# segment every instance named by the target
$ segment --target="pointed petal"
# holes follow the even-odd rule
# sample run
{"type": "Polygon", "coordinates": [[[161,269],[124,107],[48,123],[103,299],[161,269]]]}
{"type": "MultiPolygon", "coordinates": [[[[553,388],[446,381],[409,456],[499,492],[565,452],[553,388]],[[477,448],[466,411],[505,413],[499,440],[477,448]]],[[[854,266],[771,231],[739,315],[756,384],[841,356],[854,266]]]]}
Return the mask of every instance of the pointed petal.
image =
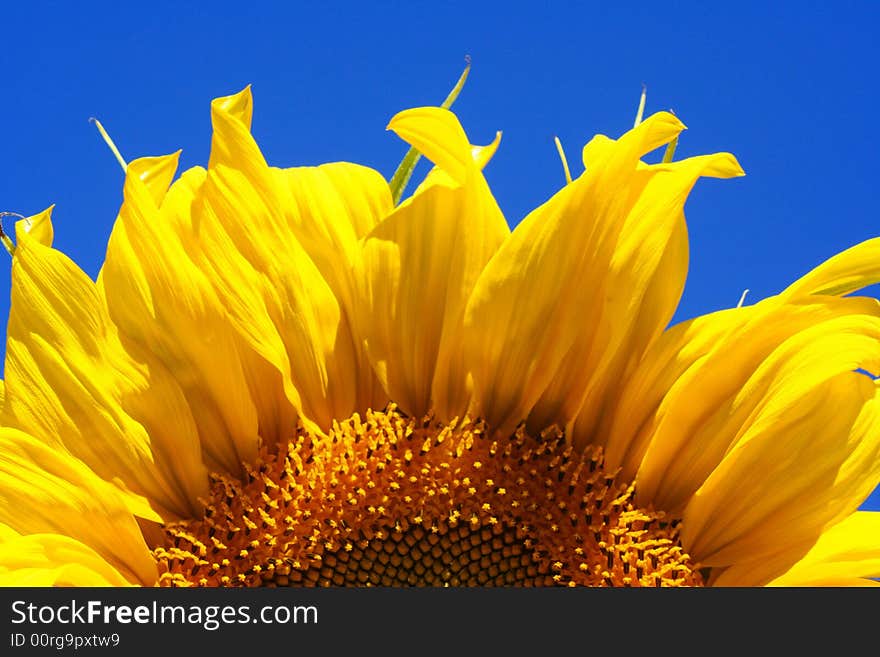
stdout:
{"type": "Polygon", "coordinates": [[[138,179],[142,185],[142,189],[148,193],[153,205],[157,208],[162,204],[168,191],[178,166],[180,151],[167,156],[145,157],[129,163],[126,169],[126,181],[134,177],[138,179]],[[133,167],[134,162],[138,162],[133,167]]]}
{"type": "MultiPolygon", "coordinates": [[[[219,296],[212,279],[211,285],[220,303],[221,325],[224,330],[235,334],[234,354],[224,348],[220,351],[230,354],[229,361],[240,361],[251,402],[247,401],[234,381],[238,375],[233,371],[228,413],[245,419],[248,413],[247,406],[254,404],[259,424],[258,433],[262,440],[272,443],[287,437],[296,424],[297,413],[287,396],[291,389],[290,381],[285,382],[279,370],[256,351],[231,324],[226,306],[231,299],[219,296]]],[[[194,263],[196,269],[210,281],[202,240],[215,246],[219,242],[222,248],[234,249],[227,236],[214,234],[202,229],[196,209],[201,202],[202,190],[208,172],[198,166],[184,172],[174,184],[160,207],[160,218],[183,246],[189,259],[194,263]]],[[[272,333],[264,324],[269,320],[257,314],[254,318],[259,330],[272,333]]],[[[236,438],[238,454],[247,455],[249,448],[236,438]]],[[[212,387],[226,386],[225,379],[211,376],[212,387]]],[[[218,441],[213,440],[215,445],[207,459],[217,458],[218,441]]],[[[200,424],[200,434],[207,435],[211,428],[200,424]]],[[[199,360],[204,356],[201,352],[190,356],[199,360]]],[[[211,372],[211,363],[207,362],[204,371],[211,372]]],[[[207,360],[216,361],[216,354],[212,353],[207,360]]],[[[228,367],[235,369],[235,362],[228,362],[228,367]]],[[[209,304],[201,311],[209,311],[209,304]]],[[[206,298],[211,294],[205,290],[206,298]]],[[[99,286],[103,283],[99,276],[99,286]]],[[[227,418],[227,426],[232,426],[227,418]]]]}
{"type": "MultiPolygon", "coordinates": [[[[280,382],[279,393],[268,396],[275,400],[287,399],[288,406],[326,430],[334,418],[346,417],[354,410],[358,395],[356,379],[350,376],[357,363],[353,338],[334,293],[288,226],[277,176],[271,172],[247,128],[251,96],[248,89],[233,97],[215,100],[211,107],[214,132],[210,162],[206,180],[193,206],[193,223],[200,237],[199,263],[214,284],[222,303],[227,307],[232,323],[246,345],[269,363],[278,375],[256,383],[264,388],[276,380],[280,382]]],[[[287,415],[289,411],[279,407],[278,414],[287,415]]]]}
{"type": "Polygon", "coordinates": [[[480,169],[484,169],[494,156],[500,144],[502,136],[502,131],[497,131],[495,137],[491,143],[485,146],[471,146],[471,150],[472,156],[475,162],[480,169]]]}
{"type": "Polygon", "coordinates": [[[386,128],[392,130],[460,184],[464,183],[468,174],[473,168],[473,160],[470,143],[456,116],[449,110],[438,107],[421,107],[403,111],[394,116],[386,128]]]}
{"type": "Polygon", "coordinates": [[[873,322],[835,322],[843,328],[814,327],[785,342],[758,369],[729,411],[735,424],[742,397],[759,398],[730,449],[687,504],[683,517],[682,541],[692,555],[706,565],[728,565],[742,559],[758,557],[817,538],[825,528],[854,512],[880,479],[880,406],[877,385],[867,376],[850,370],[875,366],[880,360],[880,321],[872,317],[873,322]]]}
{"type": "MultiPolygon", "coordinates": [[[[247,85],[241,92],[216,99],[211,103],[212,121],[214,121],[216,116],[226,117],[249,134],[251,128],[253,111],[253,99],[250,85],[247,85]]],[[[231,166],[235,164],[235,159],[240,153],[233,142],[214,138],[212,142],[211,152],[209,162],[209,168],[214,168],[217,164],[224,163],[231,166]]]]}
{"type": "Polygon", "coordinates": [[[468,404],[467,373],[461,349],[461,325],[466,301],[483,267],[510,231],[483,177],[465,134],[453,113],[436,108],[425,108],[396,116],[390,126],[438,164],[415,194],[365,236],[358,272],[362,288],[358,324],[377,375],[392,399],[409,414],[422,415],[432,408],[445,419],[465,413],[468,404]]]}
{"type": "Polygon", "coordinates": [[[784,305],[774,297],[752,307],[728,313],[733,331],[724,336],[680,376],[665,395],[654,419],[654,433],[637,475],[639,498],[671,512],[678,512],[731,448],[750,427],[754,416],[773,400],[783,381],[799,394],[823,380],[853,369],[852,363],[869,357],[878,307],[875,301],[864,299],[841,299],[833,297],[810,297],[784,305]],[[801,365],[815,367],[816,379],[808,379],[790,374],[789,370],[801,365]],[[750,321],[741,324],[736,320],[747,317],[750,321]],[[791,377],[777,381],[776,376],[791,377]]]}
{"type": "Polygon", "coordinates": [[[17,221],[15,225],[16,235],[16,241],[20,240],[20,234],[25,233],[42,245],[47,246],[51,246],[54,238],[54,231],[51,216],[54,205],[50,207],[38,214],[28,218],[17,221]]]}
{"type": "Polygon", "coordinates": [[[11,307],[7,342],[5,424],[26,430],[51,445],[61,444],[108,481],[115,481],[129,493],[127,498],[134,513],[156,520],[158,514],[189,515],[199,508],[198,498],[207,492],[207,481],[194,424],[188,406],[167,371],[147,353],[130,354],[121,346],[94,284],[73,262],[56,250],[43,246],[26,234],[21,234],[13,262],[11,307]]]}
{"type": "MultiPolygon", "coordinates": [[[[638,156],[643,155],[661,146],[666,144],[686,128],[679,118],[669,112],[659,112],[650,116],[633,129],[627,132],[619,141],[628,140],[639,151],[638,156]]],[[[615,142],[604,135],[599,134],[592,139],[583,147],[582,158],[585,168],[591,168],[605,157],[614,146],[615,142]]]]}
{"type": "Polygon", "coordinates": [[[662,406],[663,395],[675,385],[677,390],[687,384],[678,381],[689,367],[699,371],[699,362],[716,345],[725,342],[726,337],[772,305],[812,294],[847,294],[873,282],[880,240],[869,240],[829,259],[776,297],[763,301],[758,311],[753,307],[733,309],[707,315],[671,328],[663,334],[647,353],[626,384],[622,397],[614,407],[610,429],[602,428],[596,433],[609,436],[606,442],[606,464],[610,467],[620,466],[624,477],[633,478],[660,420],[674,403],[677,392],[670,394],[662,406]]]}
{"type": "Polygon", "coordinates": [[[0,433],[0,523],[21,534],[60,534],[85,544],[123,574],[128,581],[151,585],[157,578],[156,567],[137,525],[116,487],[100,479],[83,463],[58,448],[51,447],[34,437],[13,429],[1,428],[0,433]]]}
{"type": "MultiPolygon", "coordinates": [[[[473,166],[469,165],[468,174],[479,180],[471,180],[469,184],[485,184],[485,178],[479,183],[480,176],[475,172],[482,171],[494,155],[499,147],[502,133],[498,131],[493,142],[485,146],[471,145],[470,150],[473,166]]],[[[435,185],[440,185],[452,188],[456,188],[467,183],[467,179],[462,182],[458,181],[445,170],[438,166],[434,166],[417,188],[412,197],[414,197],[435,185]]],[[[486,189],[480,193],[485,194],[486,189]]],[[[492,204],[498,205],[493,200],[492,204]]],[[[510,232],[508,227],[506,234],[510,232]]]]}
{"type": "Polygon", "coordinates": [[[119,330],[122,343],[129,349],[138,349],[159,360],[175,378],[192,412],[204,453],[212,469],[239,473],[242,461],[251,461],[256,455],[258,443],[257,411],[250,395],[236,344],[236,337],[229,324],[226,312],[211,283],[190,256],[196,238],[179,215],[188,215],[195,191],[186,181],[175,184],[167,194],[164,189],[173,174],[177,154],[161,158],[141,158],[128,164],[123,204],[109,241],[106,259],[99,279],[109,314],[119,330]],[[143,181],[153,181],[152,190],[143,181]]]}
{"type": "Polygon", "coordinates": [[[556,417],[570,418],[578,413],[572,439],[575,445],[603,444],[608,432],[609,413],[621,391],[620,382],[635,368],[648,346],[659,336],[672,317],[684,287],[688,261],[688,247],[683,205],[697,178],[706,175],[728,177],[743,175],[735,158],[726,152],[683,160],[672,164],[640,166],[633,181],[637,196],[627,213],[613,249],[604,284],[606,292],[591,314],[600,329],[591,341],[576,340],[549,387],[533,409],[530,421],[538,429],[547,426],[556,417]]]}
{"type": "MultiPolygon", "coordinates": [[[[674,137],[683,126],[673,115],[657,114],[617,141],[591,150],[591,165],[584,174],[523,220],[487,265],[474,287],[465,315],[464,342],[465,357],[472,368],[476,411],[502,433],[526,418],[566,365],[565,361],[571,354],[588,355],[599,328],[592,319],[608,289],[606,278],[622,226],[647,181],[637,170],[640,155],[674,137]]],[[[555,422],[572,420],[590,380],[583,377],[565,392],[561,413],[552,416],[555,422]]],[[[543,415],[551,415],[549,402],[538,411],[543,415]]]]}
{"type": "Polygon", "coordinates": [[[850,248],[834,256],[811,271],[786,289],[780,296],[786,297],[808,294],[818,294],[841,295],[851,293],[880,281],[880,238],[873,238],[850,248]]]}

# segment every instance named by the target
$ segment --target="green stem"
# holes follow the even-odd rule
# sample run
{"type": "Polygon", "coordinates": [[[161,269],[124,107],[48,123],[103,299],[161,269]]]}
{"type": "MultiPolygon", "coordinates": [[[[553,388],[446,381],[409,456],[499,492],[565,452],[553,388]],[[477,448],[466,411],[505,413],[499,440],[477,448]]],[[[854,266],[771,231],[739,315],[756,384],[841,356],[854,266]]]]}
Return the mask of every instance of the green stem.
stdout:
{"type": "Polygon", "coordinates": [[[102,138],[110,149],[125,173],[127,168],[127,164],[113,141],[108,134],[99,120],[90,116],[89,121],[95,124],[102,138]]]}
{"type": "MultiPolygon", "coordinates": [[[[395,206],[399,203],[405,189],[421,156],[417,149],[410,147],[389,182],[393,200],[395,206]]],[[[470,57],[466,57],[466,66],[455,85],[441,105],[445,109],[449,109],[462,91],[471,67],[470,57]]]]}
{"type": "Polygon", "coordinates": [[[643,120],[644,113],[646,102],[646,86],[643,82],[641,92],[640,99],[633,127],[637,127],[643,120]]]}
{"type": "Polygon", "coordinates": [[[663,163],[671,163],[678,143],[678,135],[672,141],[668,143],[664,153],[662,160],[663,163]]]}
{"type": "Polygon", "coordinates": [[[12,241],[7,235],[3,234],[0,238],[0,240],[10,256],[14,256],[15,246],[12,241]]]}
{"type": "Polygon", "coordinates": [[[559,140],[558,136],[554,136],[554,141],[560,158],[562,163],[563,168],[566,181],[566,184],[570,184],[572,182],[572,178],[566,156],[560,140],[559,140]]]}
{"type": "Polygon", "coordinates": [[[0,241],[11,257],[13,256],[16,248],[11,238],[4,232],[2,225],[2,219],[8,216],[15,217],[19,219],[25,219],[24,215],[13,212],[4,211],[0,213],[0,241]]]}

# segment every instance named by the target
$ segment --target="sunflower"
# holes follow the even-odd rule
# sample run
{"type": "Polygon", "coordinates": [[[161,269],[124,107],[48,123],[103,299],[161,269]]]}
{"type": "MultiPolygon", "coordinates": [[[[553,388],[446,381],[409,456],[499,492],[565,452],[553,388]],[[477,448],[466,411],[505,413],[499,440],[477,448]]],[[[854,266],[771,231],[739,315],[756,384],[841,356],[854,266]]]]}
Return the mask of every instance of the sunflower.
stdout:
{"type": "Polygon", "coordinates": [[[376,170],[348,163],[281,169],[268,166],[250,132],[252,101],[250,88],[212,102],[213,138],[209,163],[176,176],[177,154],[127,163],[123,202],[96,282],[53,247],[50,209],[16,225],[0,436],[0,581],[7,585],[283,586],[288,585],[618,586],[871,584],[880,573],[880,514],[857,511],[880,479],[877,367],[880,356],[880,307],[874,298],[845,296],[880,280],[880,239],[869,240],[829,259],[776,296],[667,327],[683,290],[689,254],[683,205],[697,178],[742,176],[737,160],[727,152],[647,165],[643,156],[675,140],[684,126],[672,113],[655,113],[616,140],[598,135],[583,148],[584,172],[510,230],[481,172],[500,143],[473,147],[452,111],[424,106],[396,114],[388,127],[436,166],[404,202],[376,170]]]}

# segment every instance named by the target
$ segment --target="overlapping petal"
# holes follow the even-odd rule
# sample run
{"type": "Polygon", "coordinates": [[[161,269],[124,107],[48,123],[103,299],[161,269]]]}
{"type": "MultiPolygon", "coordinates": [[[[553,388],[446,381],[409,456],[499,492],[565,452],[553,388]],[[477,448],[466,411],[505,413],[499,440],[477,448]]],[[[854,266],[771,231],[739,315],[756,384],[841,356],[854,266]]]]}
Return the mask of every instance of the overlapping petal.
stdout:
{"type": "MultiPolygon", "coordinates": [[[[320,272],[339,303],[342,315],[341,322],[348,326],[353,337],[356,365],[348,375],[356,381],[356,408],[381,408],[389,401],[384,389],[373,373],[365,347],[359,338],[364,332],[354,323],[358,320],[356,303],[357,291],[356,273],[361,263],[360,240],[374,228],[393,208],[389,186],[377,171],[369,168],[340,162],[313,167],[302,167],[272,170],[278,178],[283,208],[291,231],[320,272]]],[[[375,318],[367,318],[367,325],[371,325],[375,318]]]]}
{"type": "MultiPolygon", "coordinates": [[[[525,417],[533,427],[572,422],[592,390],[592,415],[601,407],[607,370],[623,364],[639,352],[660,328],[645,323],[671,317],[683,282],[686,241],[680,210],[688,191],[700,174],[736,175],[741,172],[731,156],[720,155],[659,168],[646,167],[640,161],[641,156],[675,137],[684,126],[671,114],[659,112],[615,142],[599,135],[585,149],[586,172],[522,221],[486,267],[469,298],[465,319],[465,355],[472,368],[477,411],[502,433],[525,417]],[[655,273],[669,275],[668,281],[656,282],[655,273]],[[641,324],[635,324],[639,312],[645,313],[641,324]]],[[[595,425],[595,418],[580,425],[595,425]]]]}
{"type": "Polygon", "coordinates": [[[12,268],[12,297],[7,339],[4,424],[21,428],[51,445],[68,450],[106,480],[115,482],[125,491],[130,510],[146,518],[158,519],[166,515],[187,517],[200,508],[199,498],[207,491],[207,473],[202,462],[196,427],[180,388],[165,367],[146,351],[130,352],[122,346],[94,283],[67,257],[20,230],[12,268]]]}
{"type": "Polygon", "coordinates": [[[567,400],[568,391],[583,377],[583,371],[591,372],[590,379],[581,399],[570,397],[560,413],[567,418],[579,406],[571,437],[575,445],[607,444],[611,414],[607,411],[615,405],[621,390],[620,381],[625,380],[637,365],[645,351],[669,323],[678,304],[686,279],[688,260],[688,240],[683,208],[687,196],[699,177],[736,177],[743,173],[736,160],[729,153],[694,157],[674,163],[638,167],[636,176],[647,178],[623,223],[609,263],[601,305],[592,313],[599,326],[599,332],[590,345],[578,346],[532,412],[544,421],[559,412],[557,400],[567,400]]]}
{"type": "MultiPolygon", "coordinates": [[[[808,552],[784,573],[774,578],[769,584],[776,586],[809,586],[838,585],[842,581],[855,578],[880,578],[880,512],[856,512],[824,532],[808,552]]],[[[868,580],[862,579],[860,585],[870,585],[868,580]]]]}
{"type": "MultiPolygon", "coordinates": [[[[801,546],[781,550],[773,554],[740,561],[722,570],[712,583],[717,586],[866,586],[877,585],[873,578],[880,577],[880,512],[859,511],[826,529],[818,539],[809,541],[801,546]]],[[[776,534],[783,534],[788,527],[782,526],[776,528],[776,534]]]]}
{"type": "Polygon", "coordinates": [[[787,288],[781,295],[785,298],[808,294],[844,295],[859,290],[876,283],[880,280],[880,238],[873,238],[856,245],[830,258],[787,288]]]}
{"type": "MultiPolygon", "coordinates": [[[[138,526],[118,488],[100,478],[83,462],[66,453],[64,449],[14,429],[2,428],[0,432],[0,524],[5,525],[3,542],[14,541],[20,547],[28,546],[32,550],[44,550],[48,561],[51,553],[58,557],[60,552],[86,554],[89,559],[81,561],[106,579],[113,579],[113,569],[122,574],[127,582],[152,585],[157,577],[155,563],[151,557],[138,526]],[[44,537],[23,539],[14,535],[56,534],[73,540],[44,537]],[[101,566],[101,558],[109,564],[106,568],[101,566]]],[[[17,567],[40,567],[40,557],[21,553],[17,567]]],[[[2,559],[2,563],[9,565],[9,561],[2,559]]],[[[62,560],[55,565],[65,565],[62,560]]]]}
{"type": "Polygon", "coordinates": [[[441,108],[419,108],[398,114],[388,126],[437,164],[437,168],[415,194],[364,236],[359,273],[362,286],[359,324],[373,365],[389,396],[407,412],[420,416],[433,408],[438,415],[447,419],[463,414],[468,407],[467,370],[460,348],[464,307],[481,270],[510,232],[479,168],[487,159],[485,151],[474,152],[454,114],[441,108]]]}
{"type": "MultiPolygon", "coordinates": [[[[690,393],[697,394],[700,368],[712,368],[714,361],[703,362],[714,349],[728,349],[731,341],[742,340],[750,344],[750,336],[759,336],[761,346],[751,345],[762,354],[789,336],[817,321],[827,319],[833,307],[845,314],[848,310],[874,312],[871,302],[847,302],[837,305],[835,301],[808,298],[812,294],[841,295],[880,281],[880,258],[875,258],[880,241],[869,240],[827,260],[779,294],[756,305],[730,309],[708,314],[676,325],[663,333],[621,387],[622,394],[614,409],[606,441],[606,459],[610,466],[620,466],[622,476],[633,478],[662,419],[676,403],[684,404],[685,385],[690,393]],[[766,332],[762,323],[773,317],[781,331],[766,332]],[[794,304],[786,308],[779,308],[789,303],[794,304]]],[[[747,352],[735,347],[728,354],[731,359],[748,359],[747,352]]],[[[677,435],[675,446],[682,441],[697,442],[691,436],[677,435]]],[[[673,455],[677,448],[673,446],[665,451],[673,455]]],[[[742,364],[747,372],[749,365],[742,364]]]]}
{"type": "MultiPolygon", "coordinates": [[[[854,512],[880,480],[880,410],[876,383],[866,376],[852,371],[829,376],[833,367],[809,362],[781,366],[773,376],[775,390],[770,392],[730,450],[689,501],[683,512],[682,542],[701,563],[724,566],[746,558],[757,557],[819,537],[825,529],[854,512]],[[790,378],[801,373],[805,379],[803,387],[794,385],[790,378]],[[748,479],[749,487],[740,485],[748,479]]],[[[840,350],[850,353],[840,359],[859,359],[860,344],[840,344],[840,350]]],[[[880,333],[871,334],[872,347],[876,356],[880,333]]],[[[811,349],[805,360],[810,361],[820,351],[811,349]]]]}
{"type": "Polygon", "coordinates": [[[95,551],[79,541],[59,534],[32,534],[24,536],[7,528],[0,531],[0,587],[86,586],[91,587],[109,586],[122,587],[133,585],[122,574],[95,551]]]}
{"type": "Polygon", "coordinates": [[[343,310],[330,285],[290,229],[278,177],[269,169],[250,133],[251,99],[249,88],[241,93],[214,101],[212,111],[214,134],[206,179],[192,205],[193,227],[200,239],[199,264],[210,277],[237,333],[262,360],[249,359],[244,365],[261,420],[289,437],[297,415],[319,428],[327,429],[335,418],[348,416],[371,391],[358,390],[358,378],[351,376],[357,365],[357,346],[343,310]]]}
{"type": "Polygon", "coordinates": [[[167,189],[177,164],[177,155],[136,160],[128,164],[122,207],[110,237],[106,258],[98,283],[111,319],[119,329],[120,339],[126,349],[148,353],[163,364],[175,378],[192,413],[206,462],[215,470],[238,472],[242,463],[254,459],[258,440],[258,413],[247,386],[237,341],[222,304],[210,281],[193,260],[197,238],[191,228],[190,207],[204,180],[204,171],[194,170],[167,189]]]}
{"type": "Polygon", "coordinates": [[[875,299],[837,297],[879,280],[880,264],[870,258],[878,246],[870,240],[825,262],[781,294],[753,306],[733,309],[697,318],[668,330],[647,353],[627,383],[614,412],[607,453],[608,465],[622,467],[622,477],[636,477],[639,500],[683,515],[682,536],[686,547],[705,564],[721,567],[719,581],[730,583],[743,576],[742,563],[751,562],[756,573],[814,543],[824,530],[854,511],[880,480],[876,383],[859,371],[877,371],[880,342],[878,305],[875,299]]]}
{"type": "Polygon", "coordinates": [[[254,463],[259,446],[291,439],[300,421],[319,434],[350,415],[394,401],[408,415],[434,414],[444,422],[468,412],[483,419],[498,438],[524,422],[532,433],[554,424],[565,428],[575,447],[602,445],[606,468],[635,491],[635,503],[682,520],[673,535],[715,585],[850,585],[880,576],[880,514],[855,511],[880,479],[880,385],[864,372],[880,373],[880,302],[842,296],[880,280],[880,239],[869,240],[828,260],[775,297],[692,320],[666,330],[684,286],[689,248],[682,206],[699,176],[741,176],[737,161],[726,152],[650,166],[642,156],[677,136],[684,126],[672,114],[658,113],[615,141],[598,135],[583,150],[586,172],[533,212],[511,233],[481,171],[499,145],[473,147],[454,114],[442,108],[418,108],[397,114],[388,126],[436,165],[411,197],[394,208],[387,182],[374,170],[347,163],[280,169],[268,167],[250,132],[252,99],[248,89],[212,103],[214,135],[209,166],[186,171],[173,185],[177,155],[135,160],[127,166],[123,202],[97,285],[52,246],[51,209],[17,224],[5,381],[0,382],[0,570],[0,585],[119,585],[156,583],[156,565],[144,539],[149,522],[199,517],[209,469],[239,475],[243,464],[254,463]]]}
{"type": "Polygon", "coordinates": [[[639,497],[674,512],[680,511],[692,495],[732,448],[754,424],[764,408],[785,400],[788,412],[798,415],[795,400],[840,374],[871,365],[876,357],[877,301],[857,298],[813,297],[782,305],[771,299],[751,309],[729,312],[726,319],[702,323],[711,329],[725,326],[737,329],[712,346],[709,352],[689,365],[668,389],[652,421],[654,427],[650,445],[638,469],[639,497]]]}
{"type": "Polygon", "coordinates": [[[664,332],[644,355],[638,366],[621,387],[619,399],[611,411],[604,439],[606,461],[610,467],[620,467],[620,477],[630,480],[634,478],[666,409],[662,404],[675,385],[691,367],[700,362],[715,347],[740,328],[754,313],[750,306],[711,313],[680,323],[664,332]]]}

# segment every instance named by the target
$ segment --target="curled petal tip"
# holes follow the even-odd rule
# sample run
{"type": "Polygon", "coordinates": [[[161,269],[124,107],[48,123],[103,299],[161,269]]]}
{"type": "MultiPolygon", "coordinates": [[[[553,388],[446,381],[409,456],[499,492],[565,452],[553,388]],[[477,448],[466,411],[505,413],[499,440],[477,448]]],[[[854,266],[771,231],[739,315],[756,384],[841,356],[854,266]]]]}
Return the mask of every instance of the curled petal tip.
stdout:
{"type": "Polygon", "coordinates": [[[732,178],[746,176],[745,172],[735,156],[727,152],[718,154],[718,160],[714,167],[717,177],[732,178]]]}
{"type": "Polygon", "coordinates": [[[243,89],[236,93],[214,99],[211,104],[213,110],[220,110],[242,120],[249,126],[252,113],[252,100],[251,85],[247,84],[243,89]]]}
{"type": "Polygon", "coordinates": [[[649,116],[645,121],[645,123],[650,121],[657,125],[663,125],[668,126],[677,132],[679,132],[687,129],[687,127],[678,116],[671,112],[663,110],[665,111],[659,111],[649,116]]]}

